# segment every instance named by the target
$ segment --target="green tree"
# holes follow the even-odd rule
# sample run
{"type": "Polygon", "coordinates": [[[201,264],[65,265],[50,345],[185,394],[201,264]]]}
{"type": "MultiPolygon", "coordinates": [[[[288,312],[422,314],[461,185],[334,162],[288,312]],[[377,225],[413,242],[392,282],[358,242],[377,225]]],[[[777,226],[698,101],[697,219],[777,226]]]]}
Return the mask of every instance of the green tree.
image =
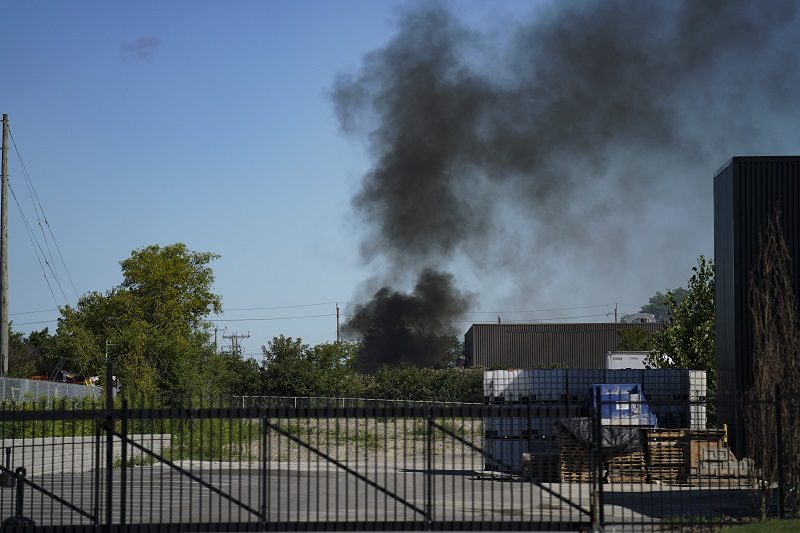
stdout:
{"type": "Polygon", "coordinates": [[[687,294],[680,300],[669,290],[666,295],[669,318],[664,329],[654,335],[652,348],[646,360],[647,366],[659,368],[682,368],[707,371],[708,394],[712,396],[715,389],[715,334],[714,279],[713,262],[700,255],[698,265],[692,268],[693,273],[688,282],[687,294]]]}
{"type": "Polygon", "coordinates": [[[360,379],[356,378],[353,366],[359,347],[357,343],[345,342],[322,343],[313,347],[303,343],[301,338],[294,339],[280,335],[261,348],[264,354],[262,378],[263,390],[265,395],[292,396],[344,396],[353,395],[363,390],[360,379]]]}
{"type": "Polygon", "coordinates": [[[618,330],[618,335],[617,350],[624,351],[651,351],[653,344],[654,335],[643,328],[639,327],[630,327],[618,330]]]}
{"type": "Polygon", "coordinates": [[[209,361],[208,366],[211,372],[209,378],[210,390],[211,394],[230,396],[253,396],[261,394],[261,370],[259,362],[251,358],[225,352],[218,354],[213,354],[209,361]]]}
{"type": "Polygon", "coordinates": [[[183,243],[161,246],[154,245],[133,251],[129,258],[120,262],[123,278],[122,284],[104,293],[92,292],[81,297],[75,307],[67,306],[61,310],[56,341],[56,351],[68,358],[69,363],[84,375],[104,376],[106,341],[110,341],[109,352],[124,391],[132,395],[157,393],[173,399],[208,391],[209,358],[213,355],[206,319],[211,312],[221,312],[221,298],[212,292],[214,273],[208,265],[218,255],[190,251],[183,243]]]}
{"type": "Polygon", "coordinates": [[[653,314],[657,322],[666,322],[669,318],[669,314],[672,308],[671,305],[679,305],[689,293],[685,288],[679,287],[665,293],[658,291],[649,300],[648,304],[642,306],[639,312],[653,314]],[[671,304],[668,298],[671,293],[671,304]]]}
{"type": "Polygon", "coordinates": [[[50,335],[48,327],[38,331],[33,331],[26,337],[20,332],[13,331],[10,324],[9,329],[9,375],[13,377],[29,378],[33,376],[49,375],[58,359],[55,348],[55,337],[50,335]]]}

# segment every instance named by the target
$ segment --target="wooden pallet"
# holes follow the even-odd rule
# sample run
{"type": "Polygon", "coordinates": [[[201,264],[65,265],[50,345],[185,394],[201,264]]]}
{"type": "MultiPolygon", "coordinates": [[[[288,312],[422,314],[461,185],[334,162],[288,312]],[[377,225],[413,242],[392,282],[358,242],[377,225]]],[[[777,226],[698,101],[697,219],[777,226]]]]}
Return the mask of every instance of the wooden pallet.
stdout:
{"type": "Polygon", "coordinates": [[[592,473],[593,465],[590,450],[576,442],[572,436],[562,428],[559,428],[558,435],[559,445],[560,467],[559,472],[561,481],[570,483],[577,482],[590,482],[592,479],[592,473]]]}
{"type": "Polygon", "coordinates": [[[666,430],[662,429],[651,429],[644,432],[644,439],[646,443],[648,477],[653,482],[660,482],[672,484],[685,482],[688,476],[687,441],[689,430],[683,429],[666,430]]]}

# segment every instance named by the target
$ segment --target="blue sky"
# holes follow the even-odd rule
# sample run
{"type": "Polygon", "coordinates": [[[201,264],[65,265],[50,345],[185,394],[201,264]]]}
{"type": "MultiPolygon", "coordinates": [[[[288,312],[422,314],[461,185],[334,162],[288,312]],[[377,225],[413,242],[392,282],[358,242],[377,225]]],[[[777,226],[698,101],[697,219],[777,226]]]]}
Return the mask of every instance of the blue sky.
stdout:
{"type": "MultiPolygon", "coordinates": [[[[10,115],[11,129],[42,203],[78,293],[107,289],[120,282],[119,263],[136,247],[181,241],[193,249],[222,255],[213,265],[227,320],[332,314],[334,305],[235,311],[243,309],[354,301],[361,283],[375,273],[357,255],[363,222],[354,215],[349,201],[370,163],[363,143],[340,132],[329,93],[337,73],[355,71],[365,54],[386,44],[395,30],[395,16],[404,3],[367,1],[173,2],[5,2],[0,108],[10,115]]],[[[683,284],[698,254],[713,254],[710,220],[711,174],[731,153],[709,160],[705,183],[687,209],[705,206],[701,227],[670,252],[670,260],[642,268],[640,263],[615,265],[612,273],[640,272],[613,285],[586,278],[567,264],[550,263],[546,271],[558,279],[529,301],[514,292],[515,280],[507,278],[488,283],[468,267],[455,268],[478,297],[474,318],[495,319],[489,312],[528,309],[578,308],[527,316],[598,315],[586,321],[609,321],[614,302],[624,303],[619,312],[632,312],[656,290],[683,284]]],[[[57,288],[55,302],[46,285],[13,199],[10,214],[10,313],[19,330],[39,329],[59,315],[53,309],[66,301],[57,288]]],[[[227,332],[251,333],[245,352],[254,355],[272,336],[283,333],[315,343],[335,339],[335,320],[328,316],[293,320],[225,322],[227,332]]],[[[541,6],[524,2],[453,2],[449,4],[467,24],[495,28],[541,6]]],[[[11,182],[30,220],[36,221],[16,157],[10,156],[11,182]]],[[[75,294],[60,270],[67,303],[75,304],[75,294]]]]}
{"type": "MultiPolygon", "coordinates": [[[[135,248],[152,243],[186,242],[192,249],[213,251],[223,256],[214,265],[225,308],[264,307],[347,300],[360,275],[348,214],[350,194],[365,164],[362,149],[339,134],[327,91],[338,70],[356,66],[363,52],[379,45],[389,30],[392,5],[373,2],[247,2],[224,4],[207,2],[81,3],[18,3],[6,5],[6,17],[13,29],[0,37],[7,54],[0,98],[16,140],[79,293],[109,288],[120,281],[118,262],[135,248]],[[121,48],[145,38],[143,58],[121,48]]],[[[12,201],[10,244],[11,314],[55,307],[16,209],[12,201]]],[[[317,342],[335,335],[334,319],[285,321],[266,328],[257,323],[227,324],[229,330],[253,333],[246,350],[251,354],[272,335],[282,331],[317,342]]],[[[331,314],[333,305],[267,313],[240,313],[229,318],[331,314]]],[[[16,323],[53,319],[58,312],[11,316],[16,323]]],[[[15,156],[11,158],[12,186],[20,194],[25,192],[15,156]]],[[[71,304],[76,300],[67,280],[61,280],[71,304]]],[[[26,195],[17,194],[26,209],[31,207],[26,195]]],[[[57,304],[64,299],[56,289],[57,304]]]]}

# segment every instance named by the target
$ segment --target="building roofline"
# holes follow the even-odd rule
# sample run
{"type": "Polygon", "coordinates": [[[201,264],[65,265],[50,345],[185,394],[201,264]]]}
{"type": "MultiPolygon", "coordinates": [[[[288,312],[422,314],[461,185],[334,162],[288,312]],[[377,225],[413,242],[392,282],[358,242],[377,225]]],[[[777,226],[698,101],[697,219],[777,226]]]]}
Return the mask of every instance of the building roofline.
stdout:
{"type": "Polygon", "coordinates": [[[721,173],[735,162],[752,162],[783,161],[796,161],[800,162],[800,155],[762,155],[760,156],[734,156],[728,159],[714,174],[714,179],[721,174],[721,173]]]}

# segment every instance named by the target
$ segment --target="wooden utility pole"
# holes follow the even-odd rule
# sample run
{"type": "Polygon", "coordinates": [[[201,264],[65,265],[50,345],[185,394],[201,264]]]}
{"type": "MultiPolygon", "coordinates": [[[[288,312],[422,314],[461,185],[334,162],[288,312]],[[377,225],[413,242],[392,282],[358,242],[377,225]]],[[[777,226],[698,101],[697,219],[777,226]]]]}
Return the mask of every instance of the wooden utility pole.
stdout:
{"type": "Polygon", "coordinates": [[[234,333],[231,335],[223,335],[223,339],[229,339],[231,342],[231,346],[230,353],[235,356],[241,356],[242,351],[242,347],[239,341],[241,339],[245,339],[250,338],[249,331],[246,335],[242,334],[234,333]]]}
{"type": "Polygon", "coordinates": [[[2,177],[0,187],[0,312],[0,359],[2,359],[2,375],[6,376],[8,372],[9,340],[8,319],[8,202],[7,198],[8,182],[7,156],[8,146],[8,114],[2,114],[2,177]]]}
{"type": "Polygon", "coordinates": [[[340,340],[340,310],[337,302],[336,307],[336,341],[339,342],[340,340]]]}

